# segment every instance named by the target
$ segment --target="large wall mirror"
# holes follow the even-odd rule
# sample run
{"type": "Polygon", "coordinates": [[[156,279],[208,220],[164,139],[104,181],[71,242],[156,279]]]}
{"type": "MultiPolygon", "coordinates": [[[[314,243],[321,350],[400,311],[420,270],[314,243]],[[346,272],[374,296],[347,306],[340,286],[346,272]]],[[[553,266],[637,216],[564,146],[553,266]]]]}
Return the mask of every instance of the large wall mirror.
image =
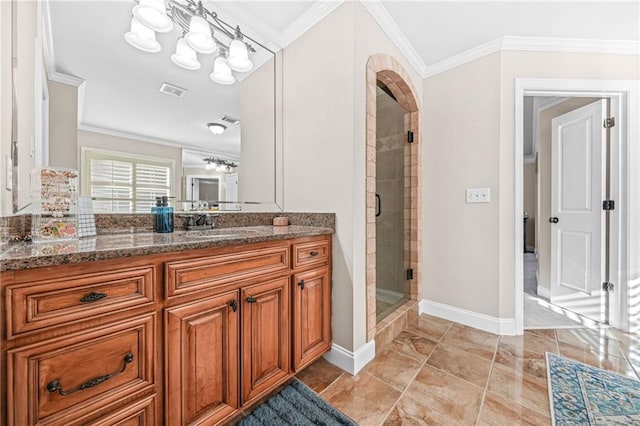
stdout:
{"type": "Polygon", "coordinates": [[[155,197],[163,195],[173,196],[177,210],[272,211],[280,209],[282,150],[277,140],[278,66],[278,57],[252,30],[224,11],[224,3],[203,2],[200,10],[197,0],[85,1],[48,0],[38,1],[14,1],[1,4],[4,24],[8,12],[11,17],[11,36],[14,144],[3,142],[3,166],[11,166],[13,174],[3,190],[2,215],[25,211],[30,201],[29,173],[34,166],[73,168],[80,171],[80,195],[93,197],[94,212],[148,213],[155,197]],[[146,25],[133,18],[136,9],[147,7],[146,25]],[[208,22],[191,19],[194,11],[203,13],[208,22]],[[249,62],[243,61],[242,46],[246,46],[249,62]],[[213,44],[206,38],[207,28],[212,30],[213,44]],[[233,38],[243,40],[238,54],[238,45],[233,38]],[[6,197],[11,185],[11,198],[6,197]]]}

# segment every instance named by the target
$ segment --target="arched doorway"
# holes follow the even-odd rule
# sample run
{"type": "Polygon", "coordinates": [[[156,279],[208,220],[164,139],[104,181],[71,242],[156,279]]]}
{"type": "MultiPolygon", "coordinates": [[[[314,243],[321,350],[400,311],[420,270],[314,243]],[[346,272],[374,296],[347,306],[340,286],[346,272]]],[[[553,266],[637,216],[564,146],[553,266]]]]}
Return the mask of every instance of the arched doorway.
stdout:
{"type": "Polygon", "coordinates": [[[367,63],[367,104],[366,171],[367,263],[366,279],[367,291],[367,340],[376,339],[376,345],[381,346],[393,339],[408,323],[417,318],[417,304],[421,297],[421,274],[419,268],[421,253],[420,221],[421,217],[421,162],[420,107],[408,73],[396,59],[386,54],[378,54],[370,57],[367,63]],[[399,271],[393,264],[394,274],[400,274],[400,287],[393,290],[378,288],[381,280],[389,280],[380,274],[381,245],[378,240],[381,228],[377,222],[383,213],[381,197],[377,192],[379,184],[378,174],[379,166],[380,139],[378,131],[379,96],[393,99],[401,107],[402,123],[401,145],[392,147],[385,152],[385,159],[391,150],[400,148],[400,183],[391,183],[397,185],[396,209],[384,211],[401,224],[400,261],[399,271]],[[402,295],[392,307],[393,311],[381,318],[378,307],[383,306],[379,294],[391,292],[402,295]]]}

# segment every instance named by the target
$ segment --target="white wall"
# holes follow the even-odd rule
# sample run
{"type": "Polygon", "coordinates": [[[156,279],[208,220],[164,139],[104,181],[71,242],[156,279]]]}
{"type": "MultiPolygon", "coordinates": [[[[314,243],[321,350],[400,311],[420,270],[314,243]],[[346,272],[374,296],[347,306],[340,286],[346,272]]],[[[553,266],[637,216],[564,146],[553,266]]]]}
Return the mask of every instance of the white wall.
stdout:
{"type": "Polygon", "coordinates": [[[395,46],[360,3],[346,2],[291,44],[283,52],[284,93],[283,98],[284,122],[284,206],[286,211],[330,211],[336,213],[336,232],[334,236],[333,277],[333,334],[335,343],[349,350],[356,350],[366,343],[365,229],[366,63],[371,54],[387,53],[398,59],[411,74],[418,92],[415,97],[421,98],[421,79],[404,59],[395,46]]]}

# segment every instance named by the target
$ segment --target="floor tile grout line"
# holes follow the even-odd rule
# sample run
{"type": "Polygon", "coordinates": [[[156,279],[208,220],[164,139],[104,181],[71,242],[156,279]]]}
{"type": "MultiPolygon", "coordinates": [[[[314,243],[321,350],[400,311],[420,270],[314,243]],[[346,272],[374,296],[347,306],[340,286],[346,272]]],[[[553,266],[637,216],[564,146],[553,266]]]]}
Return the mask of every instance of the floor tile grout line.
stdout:
{"type": "Polygon", "coordinates": [[[347,372],[343,370],[343,372],[327,386],[320,392],[319,391],[318,395],[321,395],[337,382],[343,375],[348,374],[347,372]]]}
{"type": "Polygon", "coordinates": [[[494,349],[494,353],[485,385],[483,394],[478,412],[476,419],[475,425],[478,425],[480,420],[481,415],[484,405],[488,389],[491,376],[497,355],[498,350],[501,338],[499,335],[494,349]]]}
{"type": "MultiPolygon", "coordinates": [[[[400,400],[401,400],[415,379],[422,369],[426,364],[428,357],[422,362],[422,363],[415,373],[411,379],[407,384],[402,392],[398,398],[383,418],[381,424],[385,424],[384,423],[387,419],[400,400]]],[[[433,353],[433,350],[430,352],[433,353]]]]}

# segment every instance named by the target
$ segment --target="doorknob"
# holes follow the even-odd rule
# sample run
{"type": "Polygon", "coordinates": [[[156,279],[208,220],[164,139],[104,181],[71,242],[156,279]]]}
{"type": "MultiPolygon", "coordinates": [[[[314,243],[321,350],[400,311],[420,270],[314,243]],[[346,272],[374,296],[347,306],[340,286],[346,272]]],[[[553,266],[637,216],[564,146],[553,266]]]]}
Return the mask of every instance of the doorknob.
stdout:
{"type": "Polygon", "coordinates": [[[559,221],[560,220],[556,217],[550,217],[548,221],[550,222],[548,223],[558,223],[559,221]]]}
{"type": "Polygon", "coordinates": [[[376,211],[375,216],[377,217],[381,215],[381,199],[378,193],[375,194],[376,204],[376,211]]]}

